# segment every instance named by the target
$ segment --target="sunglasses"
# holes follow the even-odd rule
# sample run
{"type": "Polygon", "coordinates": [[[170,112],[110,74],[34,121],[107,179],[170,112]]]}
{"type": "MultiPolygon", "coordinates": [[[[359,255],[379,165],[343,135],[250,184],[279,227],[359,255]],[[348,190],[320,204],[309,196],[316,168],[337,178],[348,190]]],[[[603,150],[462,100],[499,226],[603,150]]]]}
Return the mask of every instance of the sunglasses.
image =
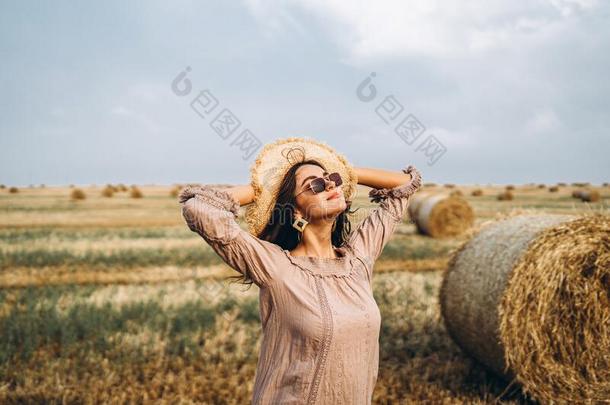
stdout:
{"type": "MultiPolygon", "coordinates": [[[[306,191],[310,189],[315,194],[322,192],[326,189],[326,180],[322,177],[316,177],[310,181],[309,185],[302,191],[295,196],[295,197],[306,191]]],[[[329,181],[333,181],[335,184],[335,186],[340,186],[342,183],[342,178],[338,172],[333,172],[328,175],[329,181]]]]}

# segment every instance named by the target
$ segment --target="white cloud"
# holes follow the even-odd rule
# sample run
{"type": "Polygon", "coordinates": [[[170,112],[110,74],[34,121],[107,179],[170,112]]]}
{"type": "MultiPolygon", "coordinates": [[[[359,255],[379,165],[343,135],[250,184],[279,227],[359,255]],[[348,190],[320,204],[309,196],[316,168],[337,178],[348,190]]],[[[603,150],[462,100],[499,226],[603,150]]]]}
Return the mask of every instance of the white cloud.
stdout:
{"type": "Polygon", "coordinates": [[[298,21],[293,17],[288,9],[280,7],[273,1],[263,0],[244,0],[248,9],[258,21],[265,23],[260,25],[264,28],[263,34],[268,37],[272,37],[286,29],[293,29],[302,34],[306,31],[298,21]]]}
{"type": "Polygon", "coordinates": [[[566,17],[583,10],[589,9],[597,5],[598,0],[549,0],[549,2],[561,12],[562,16],[566,17]]]}
{"type": "Polygon", "coordinates": [[[468,53],[475,53],[508,45],[527,39],[581,11],[592,9],[597,5],[597,0],[549,0],[527,3],[504,0],[465,0],[458,2],[432,2],[428,0],[383,0],[372,2],[356,2],[345,0],[294,0],[290,1],[268,0],[245,0],[247,7],[263,27],[279,33],[288,25],[294,25],[297,19],[293,15],[301,11],[316,17],[337,44],[345,50],[353,63],[371,58],[416,55],[447,57],[468,53]]]}

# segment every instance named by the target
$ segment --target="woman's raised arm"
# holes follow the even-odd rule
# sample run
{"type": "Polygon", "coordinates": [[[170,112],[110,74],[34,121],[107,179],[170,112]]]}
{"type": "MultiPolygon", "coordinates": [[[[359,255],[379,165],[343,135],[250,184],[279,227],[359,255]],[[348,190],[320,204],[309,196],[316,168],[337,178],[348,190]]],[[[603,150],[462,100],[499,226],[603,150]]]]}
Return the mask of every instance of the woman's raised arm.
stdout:
{"type": "MultiPolygon", "coordinates": [[[[372,202],[378,202],[379,206],[371,210],[368,214],[351,233],[348,243],[356,252],[374,262],[379,256],[400,222],[405,218],[410,198],[420,188],[422,183],[419,171],[414,166],[410,165],[400,172],[368,168],[355,168],[359,183],[373,188],[368,193],[372,202]]],[[[373,273],[368,273],[370,279],[373,273]]]]}
{"type": "Polygon", "coordinates": [[[274,277],[275,267],[280,257],[285,257],[281,248],[277,245],[258,238],[241,228],[237,221],[239,214],[238,198],[246,202],[248,198],[247,187],[237,186],[230,188],[234,190],[230,193],[225,189],[216,188],[210,185],[188,186],[182,189],[177,197],[182,209],[182,214],[190,230],[200,235],[229,266],[241,273],[248,276],[260,287],[268,284],[274,277]]]}
{"type": "MultiPolygon", "coordinates": [[[[390,189],[409,182],[412,178],[411,174],[407,174],[399,171],[392,171],[374,168],[354,167],[356,173],[358,178],[358,183],[367,186],[379,189],[385,188],[390,189]]],[[[225,189],[241,206],[249,204],[254,201],[254,188],[249,184],[231,186],[225,189]]]]}
{"type": "Polygon", "coordinates": [[[254,191],[253,187],[249,184],[240,185],[232,186],[223,190],[226,191],[232,196],[234,200],[238,201],[241,206],[249,204],[254,201],[254,191]]]}
{"type": "Polygon", "coordinates": [[[391,171],[383,169],[359,167],[353,167],[358,177],[358,183],[367,186],[378,189],[384,189],[382,188],[390,189],[410,182],[412,178],[412,174],[409,174],[402,171],[391,171]]]}

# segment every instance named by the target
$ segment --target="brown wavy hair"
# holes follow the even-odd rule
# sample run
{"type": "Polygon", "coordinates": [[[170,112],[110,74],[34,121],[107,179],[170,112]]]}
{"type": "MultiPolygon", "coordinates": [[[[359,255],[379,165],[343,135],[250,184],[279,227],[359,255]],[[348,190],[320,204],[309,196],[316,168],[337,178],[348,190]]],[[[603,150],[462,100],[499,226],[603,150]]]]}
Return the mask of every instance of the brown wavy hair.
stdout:
{"type": "MultiPolygon", "coordinates": [[[[279,245],[282,249],[291,250],[295,248],[299,243],[298,236],[299,231],[292,226],[296,204],[296,199],[294,196],[296,188],[296,172],[299,167],[308,164],[316,165],[325,170],[327,169],[315,159],[307,159],[293,165],[287,172],[280,185],[277,198],[270,218],[264,228],[258,236],[258,238],[279,245]]],[[[334,246],[339,247],[343,246],[346,242],[351,232],[351,227],[350,216],[354,214],[359,208],[353,211],[350,210],[352,204],[352,200],[346,200],[347,207],[343,212],[339,214],[335,220],[335,227],[331,234],[331,242],[334,246]]],[[[228,277],[244,284],[252,285],[253,281],[248,274],[228,277]]]]}

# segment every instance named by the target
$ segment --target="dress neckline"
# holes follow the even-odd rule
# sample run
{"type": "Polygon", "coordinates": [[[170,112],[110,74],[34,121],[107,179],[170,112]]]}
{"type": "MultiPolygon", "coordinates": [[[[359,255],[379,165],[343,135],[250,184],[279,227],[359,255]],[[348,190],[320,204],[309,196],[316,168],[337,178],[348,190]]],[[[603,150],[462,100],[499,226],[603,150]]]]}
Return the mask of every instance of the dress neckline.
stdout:
{"type": "Polygon", "coordinates": [[[289,250],[283,248],[283,251],[292,264],[307,272],[320,277],[333,276],[349,276],[352,272],[354,264],[353,261],[354,258],[349,249],[345,247],[336,247],[335,250],[341,256],[334,258],[327,258],[311,256],[295,256],[291,255],[289,250]]]}
{"type": "Polygon", "coordinates": [[[329,258],[313,256],[296,256],[292,255],[290,251],[284,248],[284,250],[289,257],[297,259],[303,259],[313,261],[336,261],[340,260],[345,259],[347,255],[347,250],[343,247],[334,247],[333,245],[333,250],[338,253],[338,257],[333,258],[329,258]]]}

